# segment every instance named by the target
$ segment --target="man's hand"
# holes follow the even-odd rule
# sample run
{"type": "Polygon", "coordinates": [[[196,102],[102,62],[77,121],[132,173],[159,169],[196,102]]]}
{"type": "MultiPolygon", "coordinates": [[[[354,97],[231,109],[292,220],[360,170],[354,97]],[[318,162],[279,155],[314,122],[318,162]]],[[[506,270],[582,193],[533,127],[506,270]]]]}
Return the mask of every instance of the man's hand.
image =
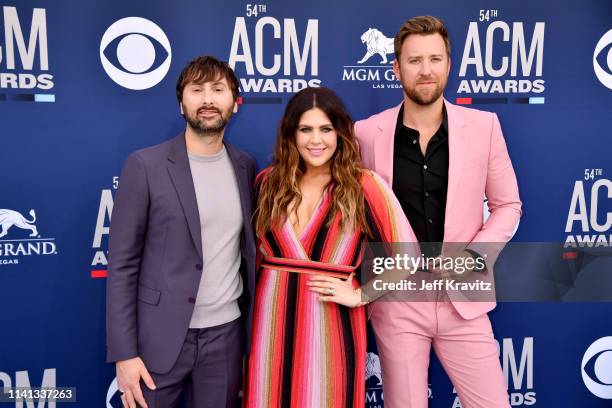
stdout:
{"type": "Polygon", "coordinates": [[[140,387],[140,381],[141,377],[147,387],[153,391],[156,387],[153,380],[140,357],[136,357],[131,359],[116,362],[116,369],[118,388],[122,393],[121,398],[124,408],[137,408],[136,401],[142,408],[148,408],[140,387]]]}

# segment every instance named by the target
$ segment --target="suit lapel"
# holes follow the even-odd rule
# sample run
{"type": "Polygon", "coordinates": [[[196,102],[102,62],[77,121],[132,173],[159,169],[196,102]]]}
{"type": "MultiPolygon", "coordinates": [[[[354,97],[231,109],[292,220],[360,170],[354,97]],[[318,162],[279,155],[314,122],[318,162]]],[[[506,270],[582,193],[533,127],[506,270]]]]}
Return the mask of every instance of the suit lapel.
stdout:
{"type": "Polygon", "coordinates": [[[238,186],[243,217],[243,226],[245,233],[249,233],[251,220],[251,187],[249,184],[249,179],[246,165],[243,160],[241,160],[239,153],[231,144],[225,143],[226,148],[235,173],[238,186]]]}
{"type": "Polygon", "coordinates": [[[195,247],[201,259],[203,259],[202,248],[201,226],[199,217],[199,213],[194,185],[188,158],[184,134],[183,132],[174,139],[168,159],[168,171],[185,215],[191,236],[195,247]]]}
{"type": "Polygon", "coordinates": [[[403,102],[399,105],[384,112],[384,116],[377,126],[380,132],[377,138],[374,142],[374,170],[387,182],[390,187],[393,185],[394,145],[394,140],[397,117],[403,102]]]}
{"type": "Polygon", "coordinates": [[[445,214],[446,224],[448,224],[450,218],[450,210],[458,192],[465,159],[468,147],[466,131],[467,124],[463,121],[461,115],[458,111],[457,107],[444,100],[447,113],[448,127],[449,161],[447,199],[445,214]]]}

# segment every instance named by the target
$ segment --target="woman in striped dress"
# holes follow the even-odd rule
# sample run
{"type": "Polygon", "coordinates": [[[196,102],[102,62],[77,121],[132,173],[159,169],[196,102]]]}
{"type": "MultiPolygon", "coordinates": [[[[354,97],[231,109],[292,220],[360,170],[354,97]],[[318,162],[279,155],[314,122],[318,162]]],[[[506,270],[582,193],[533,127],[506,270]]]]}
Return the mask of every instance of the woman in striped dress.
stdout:
{"type": "Polygon", "coordinates": [[[259,255],[259,270],[255,297],[252,339],[249,358],[244,401],[246,407],[277,408],[341,408],[363,407],[365,393],[366,330],[365,303],[354,271],[359,266],[363,243],[367,240],[394,242],[416,242],[414,235],[393,193],[377,175],[361,168],[358,149],[353,133],[353,124],[338,96],[327,88],[306,88],[295,95],[288,103],[279,129],[273,165],[261,172],[257,179],[258,205],[255,216],[259,255]]]}

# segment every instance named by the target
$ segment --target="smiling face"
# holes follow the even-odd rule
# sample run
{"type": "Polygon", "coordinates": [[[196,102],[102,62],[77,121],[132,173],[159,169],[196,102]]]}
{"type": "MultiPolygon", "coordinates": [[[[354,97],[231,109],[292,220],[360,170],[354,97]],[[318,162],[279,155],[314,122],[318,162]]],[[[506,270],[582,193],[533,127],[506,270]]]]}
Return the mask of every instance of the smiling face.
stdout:
{"type": "Polygon", "coordinates": [[[450,69],[450,60],[443,37],[439,33],[425,35],[413,34],[406,37],[402,45],[399,60],[394,61],[393,66],[395,74],[400,80],[406,96],[415,103],[419,105],[429,105],[435,102],[441,97],[446,86],[450,69]]]}
{"type": "Polygon", "coordinates": [[[299,153],[305,164],[307,171],[329,168],[331,159],[336,151],[337,145],[337,134],[330,120],[324,112],[316,107],[306,111],[301,115],[296,132],[296,145],[299,153]]]}
{"type": "Polygon", "coordinates": [[[181,111],[187,122],[189,127],[196,133],[201,134],[215,134],[219,133],[224,129],[233,113],[237,112],[237,105],[230,87],[225,77],[221,77],[213,81],[200,83],[192,82],[188,83],[184,88],[180,105],[181,111]]]}

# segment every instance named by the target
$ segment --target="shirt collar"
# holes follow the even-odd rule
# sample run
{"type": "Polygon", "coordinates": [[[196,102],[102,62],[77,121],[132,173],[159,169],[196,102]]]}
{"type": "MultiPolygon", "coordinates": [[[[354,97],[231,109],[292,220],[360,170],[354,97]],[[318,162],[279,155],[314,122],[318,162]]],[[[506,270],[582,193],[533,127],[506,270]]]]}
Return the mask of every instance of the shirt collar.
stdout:
{"type": "MultiPolygon", "coordinates": [[[[410,132],[414,132],[419,133],[416,129],[411,128],[404,125],[403,122],[404,103],[402,103],[398,115],[396,123],[396,129],[400,129],[405,130],[410,132]]],[[[448,135],[448,121],[447,112],[445,104],[443,104],[443,117],[442,122],[439,129],[436,133],[441,135],[445,137],[448,135]]]]}

